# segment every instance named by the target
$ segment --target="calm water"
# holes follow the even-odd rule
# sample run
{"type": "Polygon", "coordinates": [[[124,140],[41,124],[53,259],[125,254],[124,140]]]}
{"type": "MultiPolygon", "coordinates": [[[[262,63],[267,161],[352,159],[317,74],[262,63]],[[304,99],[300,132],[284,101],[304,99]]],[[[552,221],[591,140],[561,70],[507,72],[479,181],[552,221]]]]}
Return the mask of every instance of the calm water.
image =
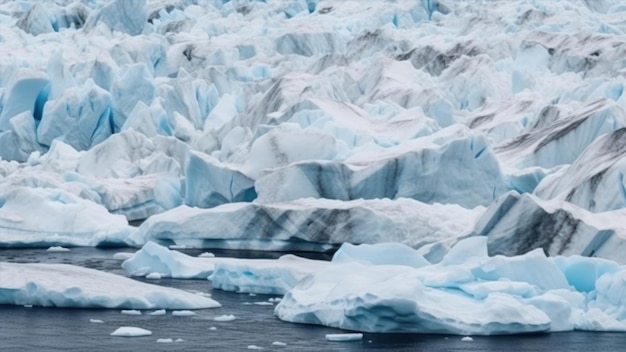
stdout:
{"type": "MultiPolygon", "coordinates": [[[[130,316],[121,314],[119,310],[32,308],[0,306],[0,351],[90,351],[249,351],[248,347],[252,345],[271,351],[450,351],[583,351],[622,352],[626,341],[626,334],[614,333],[585,333],[581,332],[499,337],[476,337],[470,342],[463,342],[459,336],[403,334],[399,335],[365,334],[363,340],[358,342],[330,342],[325,340],[325,334],[342,332],[335,329],[282,322],[273,316],[273,306],[253,304],[257,302],[266,302],[274,296],[239,294],[212,290],[208,281],[163,279],[149,282],[167,286],[208,292],[224,306],[220,308],[196,311],[197,315],[191,317],[159,316],[130,316]],[[135,326],[151,330],[153,336],[128,338],[114,337],[108,335],[120,326],[135,326]],[[213,317],[225,314],[236,315],[236,320],[229,322],[214,322],[213,317]],[[182,342],[163,344],[155,341],[160,338],[182,339],[182,342]],[[285,342],[288,346],[272,346],[273,341],[285,342]],[[99,319],[104,323],[91,323],[89,319],[99,319]]],[[[0,261],[58,263],[68,263],[121,274],[120,261],[112,259],[113,254],[127,249],[105,249],[79,248],[67,253],[49,253],[44,250],[0,250],[0,261]]],[[[236,252],[215,252],[218,256],[229,255],[252,257],[278,257],[280,253],[236,252]]],[[[200,254],[191,250],[188,254],[200,254]]]]}

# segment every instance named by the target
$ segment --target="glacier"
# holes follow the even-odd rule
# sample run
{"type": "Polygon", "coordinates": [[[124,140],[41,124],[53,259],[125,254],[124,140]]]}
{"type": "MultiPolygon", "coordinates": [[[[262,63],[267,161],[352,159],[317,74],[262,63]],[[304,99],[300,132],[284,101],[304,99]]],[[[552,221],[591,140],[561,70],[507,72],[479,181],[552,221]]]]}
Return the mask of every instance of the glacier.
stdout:
{"type": "MultiPolygon", "coordinates": [[[[622,330],[622,313],[606,313],[621,303],[618,268],[611,277],[598,257],[624,265],[626,192],[624,154],[626,123],[624,16],[626,8],[619,0],[540,0],[530,1],[376,0],[364,4],[337,0],[232,1],[210,0],[29,0],[0,2],[0,247],[130,246],[141,250],[123,265],[129,275],[205,279],[209,276],[217,289],[285,294],[284,318],[366,331],[396,331],[378,320],[390,311],[368,311],[372,325],[323,313],[326,300],[303,305],[319,283],[342,282],[338,275],[357,276],[372,270],[371,285],[403,276],[413,278],[411,289],[353,292],[347,287],[338,287],[334,299],[355,298],[350,309],[359,312],[378,295],[397,303],[418,291],[434,300],[463,293],[463,309],[510,312],[510,321],[452,311],[437,316],[451,325],[424,324],[425,331],[479,334],[571,330],[622,330]],[[576,292],[565,286],[542,293],[530,287],[532,278],[506,276],[483,285],[466,282],[463,287],[431,287],[423,272],[436,268],[487,270],[483,265],[509,265],[502,255],[558,267],[576,292]],[[315,264],[287,255],[279,261],[244,261],[181,257],[158,246],[326,252],[338,251],[332,264],[315,264]],[[480,260],[454,256],[461,247],[481,253],[480,260]],[[571,274],[589,275],[599,269],[604,275],[577,281],[571,274]],[[474,299],[479,293],[495,295],[492,301],[474,299]],[[473,238],[486,243],[478,250],[468,243],[473,238]]],[[[411,319],[423,318],[437,306],[408,306],[396,314],[411,319]]]]}

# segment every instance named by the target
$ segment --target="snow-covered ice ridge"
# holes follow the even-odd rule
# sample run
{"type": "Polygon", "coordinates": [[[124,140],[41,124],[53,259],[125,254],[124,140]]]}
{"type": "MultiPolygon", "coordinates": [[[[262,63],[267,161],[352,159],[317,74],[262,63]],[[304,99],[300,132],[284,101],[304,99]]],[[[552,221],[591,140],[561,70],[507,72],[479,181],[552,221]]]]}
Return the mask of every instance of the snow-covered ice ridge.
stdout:
{"type": "Polygon", "coordinates": [[[339,0],[224,1],[220,0],[59,0],[51,1],[4,1],[0,7],[0,246],[86,246],[116,244],[140,246],[148,241],[200,247],[329,250],[345,243],[401,242],[417,249],[431,262],[438,262],[459,239],[475,235],[488,236],[489,254],[517,255],[540,247],[548,254],[597,256],[624,262],[625,213],[626,79],[626,6],[617,0],[458,1],[444,0],[345,1],[339,0]],[[148,219],[137,229],[127,224],[148,219]]]}

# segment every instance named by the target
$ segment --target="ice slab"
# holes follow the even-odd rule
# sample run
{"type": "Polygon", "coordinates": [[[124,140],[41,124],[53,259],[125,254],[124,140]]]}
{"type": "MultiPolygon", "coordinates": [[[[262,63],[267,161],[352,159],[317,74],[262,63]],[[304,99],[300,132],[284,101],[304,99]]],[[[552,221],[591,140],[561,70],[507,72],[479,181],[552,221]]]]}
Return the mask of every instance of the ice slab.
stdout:
{"type": "Polygon", "coordinates": [[[1,247],[22,246],[95,246],[101,244],[107,244],[130,245],[129,238],[134,229],[130,228],[124,216],[110,214],[106,209],[95,203],[83,199],[61,189],[47,188],[34,188],[18,186],[9,187],[3,184],[0,188],[0,227],[3,233],[0,243],[1,247]]]}
{"type": "Polygon", "coordinates": [[[525,253],[536,248],[541,248],[550,255],[573,255],[596,256],[624,263],[624,258],[621,252],[625,245],[626,229],[618,219],[624,216],[624,209],[609,212],[591,213],[570,203],[556,199],[552,200],[543,200],[531,195],[512,192],[504,195],[491,205],[476,223],[473,233],[489,237],[489,254],[517,255],[525,253]]]}
{"type": "Polygon", "coordinates": [[[467,209],[453,204],[427,204],[410,199],[390,199],[342,201],[323,199],[302,199],[294,201],[268,204],[252,203],[238,203],[226,204],[209,209],[202,209],[182,206],[151,217],[142,224],[134,237],[134,241],[140,242],[152,240],[186,245],[198,248],[237,248],[279,250],[310,250],[321,251],[336,247],[343,242],[360,243],[397,242],[416,248],[429,244],[439,243],[444,251],[461,236],[468,234],[478,216],[483,212],[484,208],[467,209]]]}
{"type": "Polygon", "coordinates": [[[283,294],[297,284],[302,278],[328,264],[327,262],[307,259],[291,255],[284,255],[277,260],[257,259],[246,259],[211,257],[192,257],[169,249],[152,242],[149,242],[121,265],[129,275],[142,276],[157,272],[163,277],[168,277],[192,279],[210,279],[214,288],[232,291],[271,294],[283,294]]]}
{"type": "Polygon", "coordinates": [[[152,335],[152,331],[141,328],[128,326],[124,326],[117,329],[109,335],[112,335],[110,336],[129,337],[133,337],[148,336],[152,335]]]}
{"type": "Polygon", "coordinates": [[[219,303],[207,297],[186,292],[181,290],[142,283],[122,276],[90,269],[70,265],[58,264],[32,264],[0,263],[0,272],[2,276],[0,283],[0,304],[9,304],[20,305],[29,304],[48,307],[83,308],[163,309],[198,309],[220,307],[219,303]]]}
{"type": "Polygon", "coordinates": [[[591,330],[626,331],[626,320],[618,307],[624,299],[623,283],[618,283],[626,269],[610,261],[576,256],[548,258],[539,249],[520,256],[508,257],[500,256],[486,257],[486,237],[476,237],[459,242],[440,263],[416,268],[409,265],[399,265],[393,258],[389,263],[370,264],[377,251],[364,251],[358,261],[334,263],[300,281],[291,291],[287,292],[275,309],[275,314],[281,319],[293,322],[316,324],[364,332],[386,332],[451,333],[461,335],[485,335],[556,331],[591,330]],[[464,261],[456,260],[462,252],[471,259],[464,261]]]}

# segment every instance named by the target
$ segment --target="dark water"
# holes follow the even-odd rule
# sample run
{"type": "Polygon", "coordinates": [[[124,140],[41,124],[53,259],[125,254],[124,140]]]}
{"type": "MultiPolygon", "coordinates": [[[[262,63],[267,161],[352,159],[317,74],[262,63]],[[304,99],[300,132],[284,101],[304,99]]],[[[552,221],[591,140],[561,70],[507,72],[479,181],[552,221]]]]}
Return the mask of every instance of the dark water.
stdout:
{"type": "MultiPolygon", "coordinates": [[[[0,306],[0,351],[231,351],[249,351],[248,346],[252,345],[271,351],[458,351],[594,351],[613,352],[622,351],[626,342],[626,334],[614,333],[588,333],[580,332],[517,336],[491,337],[474,337],[474,341],[464,343],[459,336],[405,334],[365,334],[361,342],[332,342],[325,340],[325,334],[343,332],[339,330],[316,326],[301,325],[282,322],[273,316],[273,306],[252,304],[256,302],[266,302],[274,296],[241,294],[212,290],[208,281],[163,279],[149,282],[172,287],[208,292],[224,307],[197,311],[193,317],[160,316],[131,316],[121,314],[119,310],[32,308],[9,306],[0,306]],[[152,330],[153,336],[127,338],[109,336],[119,326],[134,326],[152,330]],[[236,320],[229,322],[214,322],[213,317],[224,314],[235,314],[236,320]],[[160,338],[182,339],[184,341],[164,344],[155,342],[160,338]],[[287,346],[272,346],[273,341],[285,342],[287,346]],[[89,319],[99,319],[104,323],[91,323],[89,319]]],[[[0,250],[0,261],[23,262],[68,263],[123,274],[120,267],[121,261],[112,259],[113,253],[130,250],[81,248],[68,253],[49,253],[44,250],[0,250]]],[[[225,255],[276,257],[279,253],[252,253],[215,252],[218,256],[225,255]]]]}

